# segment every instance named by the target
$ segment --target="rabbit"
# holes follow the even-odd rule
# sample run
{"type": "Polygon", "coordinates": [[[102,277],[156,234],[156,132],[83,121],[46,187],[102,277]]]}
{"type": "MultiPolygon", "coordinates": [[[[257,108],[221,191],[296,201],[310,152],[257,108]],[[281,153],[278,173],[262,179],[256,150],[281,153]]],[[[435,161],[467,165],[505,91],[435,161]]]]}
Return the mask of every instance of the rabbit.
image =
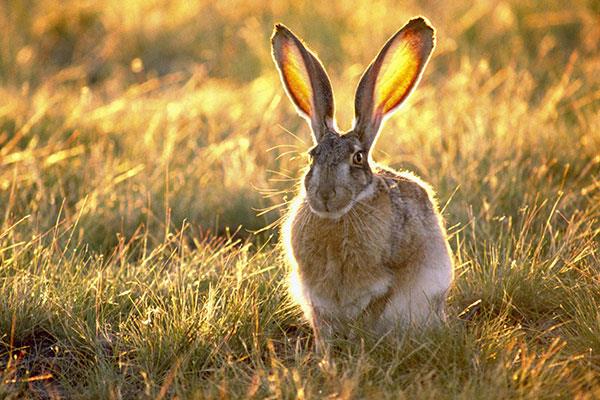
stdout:
{"type": "Polygon", "coordinates": [[[371,151],[383,123],[403,102],[418,83],[434,47],[434,30],[422,16],[411,20],[388,40],[361,77],[355,96],[355,116],[352,129],[345,133],[339,132],[334,119],[334,99],[329,78],[318,58],[284,25],[276,24],[271,40],[272,55],[285,90],[298,112],[309,124],[315,144],[308,152],[310,162],[298,194],[292,202],[280,234],[291,269],[289,280],[291,295],[301,307],[312,328],[317,341],[325,341],[337,336],[351,337],[359,330],[382,336],[401,326],[429,326],[445,321],[446,294],[453,280],[452,256],[441,217],[431,188],[414,174],[378,165],[372,160],[371,151]]]}

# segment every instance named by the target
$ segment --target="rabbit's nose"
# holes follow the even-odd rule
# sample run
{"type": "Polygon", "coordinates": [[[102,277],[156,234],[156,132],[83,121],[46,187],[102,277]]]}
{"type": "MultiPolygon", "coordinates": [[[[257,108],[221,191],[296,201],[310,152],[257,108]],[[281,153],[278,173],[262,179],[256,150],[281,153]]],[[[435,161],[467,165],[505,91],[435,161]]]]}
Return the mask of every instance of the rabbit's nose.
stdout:
{"type": "Polygon", "coordinates": [[[318,194],[321,199],[325,204],[330,200],[334,198],[335,198],[336,194],[335,189],[331,189],[329,190],[320,190],[319,189],[318,194]]]}

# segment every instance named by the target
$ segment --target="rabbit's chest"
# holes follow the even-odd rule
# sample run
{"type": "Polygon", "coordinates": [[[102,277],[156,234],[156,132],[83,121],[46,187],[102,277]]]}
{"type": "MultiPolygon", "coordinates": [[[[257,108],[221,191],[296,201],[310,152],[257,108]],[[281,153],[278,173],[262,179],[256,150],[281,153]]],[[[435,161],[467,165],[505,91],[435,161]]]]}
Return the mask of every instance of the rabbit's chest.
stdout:
{"type": "Polygon", "coordinates": [[[392,281],[392,275],[385,266],[386,259],[389,255],[389,242],[390,226],[385,223],[368,225],[369,221],[362,219],[342,219],[333,221],[313,218],[294,232],[293,249],[300,278],[313,305],[322,311],[354,318],[375,298],[387,293],[392,281]]]}

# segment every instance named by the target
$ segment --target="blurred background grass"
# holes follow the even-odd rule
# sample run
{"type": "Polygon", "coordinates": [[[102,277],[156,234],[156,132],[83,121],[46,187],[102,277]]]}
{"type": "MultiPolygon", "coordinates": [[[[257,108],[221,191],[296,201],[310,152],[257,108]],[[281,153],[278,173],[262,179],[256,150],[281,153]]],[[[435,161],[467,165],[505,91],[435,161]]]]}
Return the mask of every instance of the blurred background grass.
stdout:
{"type": "MultiPolygon", "coordinates": [[[[600,4],[596,1],[380,1],[366,2],[114,1],[0,1],[0,333],[2,361],[22,347],[21,368],[32,376],[50,371],[60,383],[57,394],[95,397],[158,397],[165,386],[180,394],[195,390],[202,396],[263,394],[277,397],[375,396],[436,398],[593,397],[600,369],[599,257],[600,237],[600,4]],[[451,315],[462,315],[437,336],[411,335],[388,347],[367,349],[356,343],[342,345],[338,360],[314,361],[308,342],[309,330],[285,296],[284,269],[277,249],[239,245],[212,235],[236,235],[261,244],[274,229],[255,236],[248,234],[277,220],[305,163],[302,153],[311,145],[308,129],[287,101],[270,57],[269,39],[274,22],[284,22],[320,55],[333,81],[339,126],[350,128],[355,87],[362,72],[386,39],[414,15],[425,15],[437,29],[437,46],[418,90],[386,125],[373,156],[379,162],[417,172],[437,189],[456,257],[457,282],[450,295],[451,315]]],[[[0,394],[14,393],[8,382],[19,374],[6,363],[0,394]]]]}
{"type": "MultiPolygon", "coordinates": [[[[277,210],[258,218],[254,210],[282,202],[281,195],[265,200],[259,190],[291,188],[285,177],[297,177],[304,160],[297,155],[311,145],[307,129],[283,96],[270,56],[269,39],[274,22],[284,21],[318,51],[333,79],[340,126],[349,128],[352,115],[352,97],[359,76],[385,39],[414,15],[425,14],[437,29],[438,45],[422,83],[405,108],[387,124],[374,157],[396,167],[412,168],[437,187],[443,203],[458,189],[447,213],[452,224],[465,220],[465,203],[482,212],[511,216],[532,192],[523,190],[533,184],[545,199],[546,180],[561,180],[564,166],[580,171],[599,153],[598,101],[600,86],[598,3],[591,1],[572,2],[567,8],[561,1],[535,2],[405,2],[401,5],[384,1],[367,3],[133,1],[129,2],[49,1],[6,1],[1,3],[0,74],[0,205],[6,227],[27,214],[31,225],[42,231],[54,225],[60,213],[65,220],[80,216],[79,227],[86,243],[100,250],[116,244],[118,233],[129,237],[143,223],[159,242],[166,223],[180,228],[184,219],[203,230],[222,232],[227,227],[255,230],[278,218],[277,210]],[[494,201],[497,196],[511,197],[507,202],[494,201]],[[304,143],[285,132],[296,132],[304,143]],[[485,203],[500,210],[484,210],[485,203]]],[[[582,188],[595,182],[589,173],[583,178],[582,188]]],[[[586,198],[578,193],[572,200],[578,204],[586,198]]]]}

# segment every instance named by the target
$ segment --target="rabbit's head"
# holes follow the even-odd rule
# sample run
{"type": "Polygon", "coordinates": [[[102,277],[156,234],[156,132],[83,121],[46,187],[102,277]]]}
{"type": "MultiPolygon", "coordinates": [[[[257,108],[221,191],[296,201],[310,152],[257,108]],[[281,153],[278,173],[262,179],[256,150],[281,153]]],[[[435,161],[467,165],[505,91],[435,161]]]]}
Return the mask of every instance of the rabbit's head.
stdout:
{"type": "Polygon", "coordinates": [[[370,196],[374,189],[373,173],[370,167],[370,151],[376,139],[383,121],[396,110],[416,85],[434,47],[434,31],[422,17],[411,20],[390,38],[364,73],[357,88],[355,99],[355,115],[353,129],[343,134],[338,131],[335,123],[333,94],[329,79],[320,61],[291,31],[282,25],[276,25],[272,40],[273,56],[286,91],[300,115],[306,119],[311,128],[315,145],[309,152],[311,159],[310,167],[305,176],[304,185],[308,202],[312,211],[321,217],[338,218],[348,212],[357,201],[370,196]]]}

